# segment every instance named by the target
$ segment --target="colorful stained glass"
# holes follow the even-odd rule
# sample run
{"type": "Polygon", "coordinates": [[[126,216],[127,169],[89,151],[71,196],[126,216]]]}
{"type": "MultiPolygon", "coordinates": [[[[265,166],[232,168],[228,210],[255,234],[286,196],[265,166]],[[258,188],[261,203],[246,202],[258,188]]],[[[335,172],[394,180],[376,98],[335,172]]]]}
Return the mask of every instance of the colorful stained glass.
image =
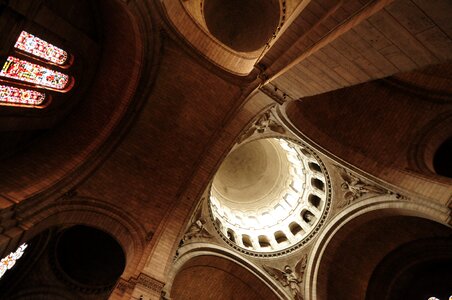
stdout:
{"type": "Polygon", "coordinates": [[[25,31],[22,31],[16,42],[15,47],[16,48],[36,56],[43,59],[59,65],[63,65],[67,60],[68,57],[67,52],[39,38],[25,31]]]}
{"type": "Polygon", "coordinates": [[[0,105],[3,103],[12,104],[37,106],[42,104],[45,98],[45,94],[37,91],[24,89],[8,86],[0,85],[0,105]]]}
{"type": "Polygon", "coordinates": [[[5,273],[5,272],[13,267],[18,259],[24,254],[24,250],[29,246],[25,243],[24,243],[14,252],[11,253],[0,261],[0,279],[5,273]]]}
{"type": "Polygon", "coordinates": [[[60,90],[64,89],[67,85],[69,80],[69,76],[64,74],[29,62],[24,60],[21,60],[13,56],[9,56],[2,69],[0,72],[0,76],[2,76],[15,79],[40,85],[46,87],[60,90]]]}

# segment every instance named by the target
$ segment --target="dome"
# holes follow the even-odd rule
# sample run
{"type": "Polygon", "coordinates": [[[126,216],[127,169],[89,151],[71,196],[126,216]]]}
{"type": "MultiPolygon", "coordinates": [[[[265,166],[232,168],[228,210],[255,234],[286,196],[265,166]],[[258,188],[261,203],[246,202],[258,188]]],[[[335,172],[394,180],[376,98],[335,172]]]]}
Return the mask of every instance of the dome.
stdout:
{"type": "Polygon", "coordinates": [[[300,242],[315,228],[324,212],[327,195],[325,188],[326,177],[319,161],[309,150],[292,141],[280,138],[268,138],[250,142],[240,146],[230,153],[222,163],[213,180],[210,195],[210,208],[217,227],[227,241],[243,249],[261,252],[271,252],[283,250],[300,242]]]}
{"type": "Polygon", "coordinates": [[[280,3],[276,0],[230,0],[226,1],[222,0],[205,0],[204,5],[204,17],[207,27],[211,34],[224,44],[232,49],[242,52],[248,52],[258,50],[264,46],[269,40],[277,29],[280,18],[280,3]]]}

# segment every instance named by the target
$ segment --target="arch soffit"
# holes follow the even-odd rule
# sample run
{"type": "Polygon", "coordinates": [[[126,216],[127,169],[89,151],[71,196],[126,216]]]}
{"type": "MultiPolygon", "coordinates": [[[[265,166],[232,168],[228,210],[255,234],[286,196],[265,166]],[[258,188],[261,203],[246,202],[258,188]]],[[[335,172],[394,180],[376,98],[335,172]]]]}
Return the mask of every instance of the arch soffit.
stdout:
{"type": "Polygon", "coordinates": [[[179,36],[206,58],[217,66],[236,75],[245,76],[249,74],[253,69],[256,62],[259,58],[262,50],[255,51],[250,53],[244,52],[237,52],[225,46],[204,29],[202,25],[196,21],[190,13],[186,9],[181,1],[162,1],[161,4],[163,17],[177,33],[179,36]]]}
{"type": "Polygon", "coordinates": [[[278,285],[274,283],[273,279],[266,273],[262,270],[258,268],[256,264],[239,255],[233,251],[216,245],[205,243],[193,243],[179,249],[179,255],[168,275],[164,290],[167,294],[165,295],[170,295],[172,285],[178,273],[183,270],[184,266],[193,259],[202,256],[211,256],[225,259],[244,268],[246,270],[252,273],[257,279],[261,281],[280,298],[285,298],[289,299],[290,295],[278,285]]]}
{"type": "Polygon", "coordinates": [[[436,237],[410,242],[402,245],[391,252],[378,264],[372,274],[366,295],[366,299],[369,300],[384,299],[388,292],[387,287],[390,286],[394,286],[394,283],[401,274],[411,267],[424,263],[434,261],[440,259],[451,259],[452,255],[450,251],[452,244],[452,240],[446,237],[444,238],[440,238],[436,237]],[[392,273],[397,273],[395,277],[388,276],[386,275],[392,273]]]}
{"type": "Polygon", "coordinates": [[[341,211],[328,222],[313,246],[305,273],[309,274],[304,283],[305,287],[305,296],[310,299],[317,299],[317,292],[316,287],[318,284],[318,277],[323,255],[338,231],[347,226],[353,221],[357,219],[366,216],[366,220],[377,218],[383,216],[406,216],[417,217],[433,221],[451,228],[450,221],[451,221],[450,210],[446,207],[426,201],[421,201],[401,199],[395,199],[390,196],[385,195],[368,199],[352,204],[341,211]]]}

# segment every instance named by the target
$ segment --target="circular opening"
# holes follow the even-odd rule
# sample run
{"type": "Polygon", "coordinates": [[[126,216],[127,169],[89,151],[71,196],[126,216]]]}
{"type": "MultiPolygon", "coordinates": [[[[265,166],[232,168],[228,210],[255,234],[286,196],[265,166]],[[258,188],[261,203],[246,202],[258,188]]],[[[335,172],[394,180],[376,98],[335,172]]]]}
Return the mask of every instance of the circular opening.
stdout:
{"type": "Polygon", "coordinates": [[[113,285],[122,273],[125,267],[126,260],[125,255],[121,247],[115,239],[105,232],[89,227],[78,225],[70,228],[62,232],[57,241],[56,246],[56,257],[60,268],[69,278],[76,282],[86,286],[92,286],[96,287],[113,285]]]}
{"type": "Polygon", "coordinates": [[[307,149],[291,141],[279,138],[268,138],[255,141],[239,146],[226,157],[215,176],[212,185],[210,197],[210,206],[217,228],[223,233],[226,240],[235,244],[242,248],[262,252],[272,252],[282,250],[304,239],[315,228],[325,210],[326,196],[325,183],[326,179],[318,161],[307,149]],[[309,166],[314,164],[319,167],[314,170],[309,166]]]}
{"type": "Polygon", "coordinates": [[[452,138],[450,138],[443,142],[437,150],[434,156],[433,163],[434,170],[435,170],[437,174],[451,178],[452,178],[452,138]]]}
{"type": "Polygon", "coordinates": [[[237,51],[248,52],[257,50],[264,46],[272,36],[278,26],[280,15],[280,5],[278,0],[205,0],[204,7],[204,17],[209,31],[219,40],[227,46],[237,51]]]}

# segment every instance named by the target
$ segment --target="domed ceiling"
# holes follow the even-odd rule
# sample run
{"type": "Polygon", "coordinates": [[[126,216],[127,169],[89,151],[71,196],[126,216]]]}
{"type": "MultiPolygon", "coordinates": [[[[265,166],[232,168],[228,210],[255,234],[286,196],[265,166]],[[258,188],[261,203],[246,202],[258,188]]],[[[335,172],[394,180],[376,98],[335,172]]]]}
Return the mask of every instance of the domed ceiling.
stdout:
{"type": "Polygon", "coordinates": [[[238,147],[226,157],[214,178],[211,189],[210,198],[210,206],[213,218],[218,229],[227,240],[242,249],[260,252],[272,252],[284,250],[306,239],[322,218],[326,211],[326,203],[329,195],[326,187],[329,181],[323,166],[311,151],[295,142],[280,138],[268,138],[250,142],[238,147]]]}

